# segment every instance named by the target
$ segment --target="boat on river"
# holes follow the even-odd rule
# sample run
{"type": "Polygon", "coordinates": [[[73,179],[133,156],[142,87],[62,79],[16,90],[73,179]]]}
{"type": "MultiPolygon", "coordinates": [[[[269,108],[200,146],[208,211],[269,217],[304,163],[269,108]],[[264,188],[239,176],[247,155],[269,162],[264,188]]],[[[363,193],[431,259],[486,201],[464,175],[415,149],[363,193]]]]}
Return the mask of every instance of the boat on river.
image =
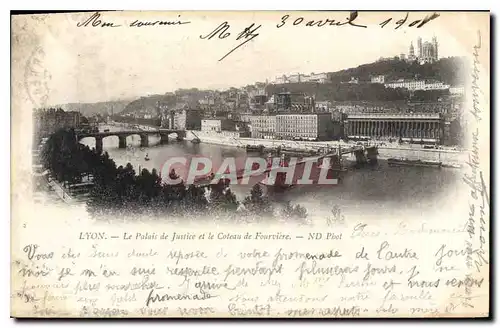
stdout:
{"type": "Polygon", "coordinates": [[[443,167],[442,162],[436,161],[423,161],[419,159],[415,160],[406,159],[390,158],[388,160],[388,164],[391,166],[408,166],[429,167],[434,167],[439,168],[443,167]]]}
{"type": "Polygon", "coordinates": [[[265,148],[264,145],[260,144],[261,145],[246,145],[245,147],[248,153],[249,152],[258,152],[262,153],[263,152],[265,148]]]}
{"type": "Polygon", "coordinates": [[[324,156],[310,157],[301,158],[296,162],[291,179],[287,179],[287,172],[278,171],[271,175],[271,171],[279,169],[279,167],[287,167],[290,165],[290,156],[283,154],[280,157],[279,166],[272,169],[273,159],[269,156],[267,160],[268,164],[268,171],[265,179],[258,183],[262,186],[265,187],[269,190],[280,192],[288,190],[296,186],[304,183],[314,185],[321,184],[324,182],[320,179],[325,179],[329,180],[329,184],[338,184],[341,177],[342,173],[346,171],[338,160],[338,158],[332,158],[326,173],[324,177],[321,172],[326,169],[323,165],[324,156]],[[304,174],[308,176],[309,183],[303,182],[304,174]],[[309,165],[305,164],[309,162],[313,162],[309,165]]]}

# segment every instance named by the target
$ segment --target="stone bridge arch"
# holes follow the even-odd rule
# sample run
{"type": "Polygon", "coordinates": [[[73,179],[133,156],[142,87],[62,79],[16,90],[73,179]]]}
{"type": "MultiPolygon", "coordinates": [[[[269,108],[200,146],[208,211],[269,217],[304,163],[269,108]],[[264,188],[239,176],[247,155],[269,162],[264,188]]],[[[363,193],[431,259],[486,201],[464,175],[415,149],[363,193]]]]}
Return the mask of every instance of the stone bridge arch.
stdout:
{"type": "Polygon", "coordinates": [[[150,133],[146,133],[139,131],[133,131],[135,132],[125,133],[117,133],[117,135],[119,139],[119,148],[126,148],[127,146],[127,140],[126,142],[127,137],[132,136],[139,136],[140,138],[140,146],[143,147],[148,147],[149,145],[149,141],[148,137],[150,133]]]}
{"type": "Polygon", "coordinates": [[[160,130],[159,132],[161,140],[161,143],[164,144],[168,143],[169,137],[175,136],[177,140],[181,141],[182,139],[183,141],[186,136],[186,132],[182,130],[160,130]]]}
{"type": "Polygon", "coordinates": [[[103,142],[104,136],[94,135],[77,135],[77,142],[79,143],[84,139],[89,138],[93,138],[95,141],[95,148],[98,153],[102,153],[103,149],[103,142]]]}
{"type": "Polygon", "coordinates": [[[114,136],[118,137],[119,143],[119,148],[127,148],[127,143],[126,138],[130,136],[139,136],[141,141],[141,147],[149,147],[149,135],[160,135],[161,143],[168,143],[168,138],[172,135],[176,136],[177,140],[183,140],[186,136],[186,132],[183,130],[177,130],[161,129],[152,131],[154,130],[146,131],[148,130],[138,131],[122,131],[98,133],[83,134],[77,135],[77,142],[79,142],[85,138],[94,138],[95,140],[96,147],[95,147],[98,152],[102,152],[103,148],[103,139],[107,137],[114,136]]]}

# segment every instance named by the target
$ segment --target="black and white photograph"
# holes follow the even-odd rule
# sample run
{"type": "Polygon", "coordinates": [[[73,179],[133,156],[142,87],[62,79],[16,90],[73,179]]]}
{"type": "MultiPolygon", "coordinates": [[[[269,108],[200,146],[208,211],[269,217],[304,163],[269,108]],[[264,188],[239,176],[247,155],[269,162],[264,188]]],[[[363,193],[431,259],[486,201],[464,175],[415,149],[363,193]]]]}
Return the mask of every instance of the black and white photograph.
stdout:
{"type": "Polygon", "coordinates": [[[11,130],[12,185],[11,315],[17,317],[132,318],[162,317],[253,318],[374,318],[489,317],[490,61],[490,12],[243,11],[239,12],[99,11],[11,15],[12,89],[11,130]]]}

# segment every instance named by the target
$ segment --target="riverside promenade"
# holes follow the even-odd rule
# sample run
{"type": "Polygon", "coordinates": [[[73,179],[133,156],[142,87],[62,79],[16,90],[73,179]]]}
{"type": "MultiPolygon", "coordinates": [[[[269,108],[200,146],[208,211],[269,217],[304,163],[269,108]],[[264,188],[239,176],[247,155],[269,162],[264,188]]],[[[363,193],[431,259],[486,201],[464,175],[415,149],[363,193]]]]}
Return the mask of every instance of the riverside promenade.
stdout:
{"type": "MultiPolygon", "coordinates": [[[[378,159],[385,159],[394,158],[403,159],[429,161],[438,161],[443,163],[443,165],[455,166],[457,167],[463,165],[467,160],[467,151],[455,149],[451,147],[442,147],[438,149],[425,149],[421,145],[413,144],[407,144],[391,143],[383,141],[371,141],[367,142],[362,142],[365,146],[377,145],[379,153],[378,159]]],[[[193,131],[194,135],[187,130],[186,139],[189,140],[198,137],[202,143],[214,144],[232,147],[246,148],[248,146],[258,146],[262,145],[266,148],[276,148],[280,146],[283,148],[299,149],[305,151],[317,151],[327,148],[336,148],[340,146],[353,146],[357,142],[330,141],[304,141],[284,140],[245,138],[237,138],[222,136],[217,136],[212,133],[205,133],[202,131],[193,131]]]]}

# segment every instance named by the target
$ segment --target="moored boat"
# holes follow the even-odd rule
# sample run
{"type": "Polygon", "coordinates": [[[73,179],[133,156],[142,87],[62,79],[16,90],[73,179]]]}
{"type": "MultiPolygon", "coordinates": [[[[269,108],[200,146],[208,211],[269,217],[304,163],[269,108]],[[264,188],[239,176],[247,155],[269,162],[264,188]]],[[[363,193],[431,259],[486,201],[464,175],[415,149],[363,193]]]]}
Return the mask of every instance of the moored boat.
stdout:
{"type": "Polygon", "coordinates": [[[448,164],[443,164],[442,167],[449,168],[454,168],[458,169],[462,168],[462,165],[460,164],[455,163],[452,163],[448,164]]]}
{"type": "Polygon", "coordinates": [[[432,167],[442,168],[442,162],[434,161],[423,161],[419,159],[417,160],[403,159],[393,158],[389,158],[387,163],[391,166],[411,166],[432,167]]]}
{"type": "Polygon", "coordinates": [[[246,148],[247,152],[263,152],[265,148],[264,145],[260,144],[262,145],[246,145],[246,148]]]}

